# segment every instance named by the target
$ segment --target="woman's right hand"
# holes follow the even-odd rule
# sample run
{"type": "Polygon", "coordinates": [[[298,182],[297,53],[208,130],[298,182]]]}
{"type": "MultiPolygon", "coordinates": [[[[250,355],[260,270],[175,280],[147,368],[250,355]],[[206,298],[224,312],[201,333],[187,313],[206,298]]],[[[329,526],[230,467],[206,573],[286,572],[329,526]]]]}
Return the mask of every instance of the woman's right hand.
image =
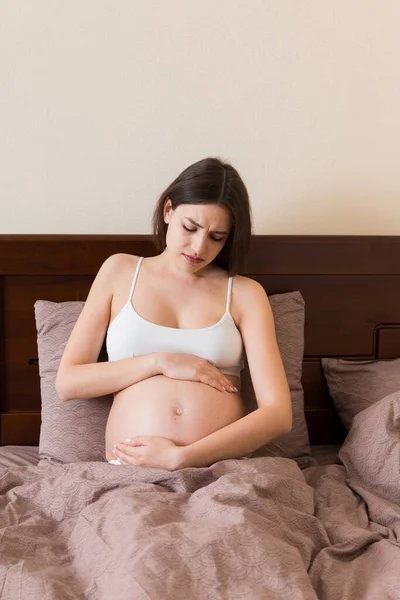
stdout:
{"type": "Polygon", "coordinates": [[[215,366],[205,359],[190,354],[170,353],[160,353],[159,357],[160,363],[160,372],[164,375],[170,378],[183,380],[196,381],[209,385],[220,391],[236,392],[238,391],[227,377],[215,366]]]}

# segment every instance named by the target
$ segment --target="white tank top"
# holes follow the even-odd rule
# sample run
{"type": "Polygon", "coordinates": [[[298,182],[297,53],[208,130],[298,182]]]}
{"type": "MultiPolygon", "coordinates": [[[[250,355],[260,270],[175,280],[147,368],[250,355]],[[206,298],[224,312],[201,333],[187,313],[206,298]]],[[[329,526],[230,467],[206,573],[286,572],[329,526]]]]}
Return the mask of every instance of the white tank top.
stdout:
{"type": "Polygon", "coordinates": [[[197,329],[184,329],[161,326],[142,318],[134,309],[132,303],[132,298],[143,257],[138,261],[127,302],[109,326],[106,338],[106,345],[109,362],[130,357],[147,355],[151,353],[162,352],[190,354],[206,359],[226,374],[240,377],[240,372],[244,365],[243,356],[243,344],[240,332],[236,326],[230,312],[230,304],[233,278],[229,277],[228,284],[226,310],[224,314],[218,322],[208,327],[197,329]]]}

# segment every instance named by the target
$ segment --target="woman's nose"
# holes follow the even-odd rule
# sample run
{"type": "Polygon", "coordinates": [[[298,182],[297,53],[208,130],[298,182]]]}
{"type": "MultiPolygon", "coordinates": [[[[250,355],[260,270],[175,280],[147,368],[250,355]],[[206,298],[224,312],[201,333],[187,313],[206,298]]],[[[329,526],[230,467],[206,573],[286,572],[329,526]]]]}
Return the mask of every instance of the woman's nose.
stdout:
{"type": "Polygon", "coordinates": [[[192,240],[192,248],[195,254],[199,256],[201,255],[204,250],[206,241],[204,237],[200,237],[200,236],[192,240]]]}

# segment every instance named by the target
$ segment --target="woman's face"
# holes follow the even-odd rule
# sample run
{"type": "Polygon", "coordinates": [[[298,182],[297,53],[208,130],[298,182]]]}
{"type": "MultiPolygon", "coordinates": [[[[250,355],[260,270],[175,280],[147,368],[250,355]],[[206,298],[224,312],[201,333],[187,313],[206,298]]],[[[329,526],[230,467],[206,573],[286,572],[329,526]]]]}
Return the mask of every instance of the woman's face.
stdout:
{"type": "Polygon", "coordinates": [[[182,204],[172,209],[171,201],[167,198],[164,208],[164,219],[168,226],[166,238],[166,243],[169,254],[173,254],[179,261],[183,268],[191,272],[199,271],[213,261],[222,249],[228,237],[232,223],[230,211],[225,207],[214,204],[182,204]]]}

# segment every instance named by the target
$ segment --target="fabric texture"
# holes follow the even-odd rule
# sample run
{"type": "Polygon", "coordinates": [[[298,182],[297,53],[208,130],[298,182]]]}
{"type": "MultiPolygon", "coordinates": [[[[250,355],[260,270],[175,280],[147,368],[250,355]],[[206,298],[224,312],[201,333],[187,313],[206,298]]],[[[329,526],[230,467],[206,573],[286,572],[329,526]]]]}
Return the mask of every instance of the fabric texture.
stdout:
{"type": "Polygon", "coordinates": [[[349,430],[356,415],[387,395],[400,390],[400,359],[386,360],[374,360],[354,361],[330,358],[321,359],[323,371],[327,382],[330,395],[341,420],[344,426],[349,430]]]}
{"type": "Polygon", "coordinates": [[[399,483],[400,477],[399,442],[400,420],[400,393],[396,392],[383,398],[357,414],[350,430],[339,452],[337,464],[311,467],[302,471],[308,484],[314,488],[315,508],[315,517],[322,522],[331,543],[317,555],[308,573],[319,600],[394,600],[400,598],[400,542],[400,504],[399,483]]]}
{"type": "Polygon", "coordinates": [[[219,461],[208,468],[190,468],[171,472],[140,467],[116,466],[100,462],[60,464],[42,460],[38,466],[9,470],[0,468],[0,530],[2,534],[2,550],[0,554],[0,590],[3,599],[56,600],[62,599],[117,600],[260,600],[284,598],[288,600],[318,600],[307,573],[313,560],[330,542],[322,525],[314,516],[314,495],[295,461],[282,458],[219,461]]]}
{"type": "MultiPolygon", "coordinates": [[[[400,476],[400,390],[386,396],[356,415],[349,433],[339,452],[339,460],[345,465],[347,474],[354,485],[353,490],[359,493],[362,485],[363,495],[368,492],[395,505],[397,518],[400,518],[400,490],[399,486],[400,476]]],[[[380,513],[379,506],[376,513],[370,513],[371,519],[379,522],[380,513]]],[[[400,522],[397,526],[397,540],[400,540],[400,522]]],[[[389,504],[388,508],[393,509],[389,504]]]]}
{"type": "MultiPolygon", "coordinates": [[[[79,301],[56,303],[39,299],[35,304],[35,313],[38,336],[39,368],[41,383],[42,409],[42,420],[39,445],[39,458],[47,458],[62,462],[77,462],[105,460],[105,430],[112,399],[109,395],[89,400],[60,401],[55,389],[55,383],[58,367],[66,344],[85,302],[79,301]]],[[[257,451],[254,456],[275,456],[295,458],[301,468],[307,466],[312,462],[307,427],[305,422],[303,392],[301,384],[302,363],[304,347],[304,317],[305,309],[304,300],[299,291],[269,296],[274,317],[278,343],[291,392],[293,411],[293,430],[257,451]]],[[[242,393],[248,412],[257,407],[247,362],[242,372],[242,393]]]]}
{"type": "Polygon", "coordinates": [[[41,426],[39,444],[39,457],[67,463],[85,461],[105,461],[105,429],[112,402],[111,395],[89,400],[78,400],[62,402],[57,395],[55,384],[58,368],[64,349],[75,324],[84,306],[84,302],[75,301],[58,303],[40,300],[35,303],[35,314],[37,333],[41,395],[41,426]]]}
{"type": "Polygon", "coordinates": [[[9,445],[0,447],[0,467],[13,468],[19,466],[27,466],[31,465],[36,466],[39,461],[39,453],[38,446],[26,446],[9,445]]]}
{"type": "Polygon", "coordinates": [[[63,598],[138,600],[213,600],[225,598],[232,600],[398,600],[400,587],[400,543],[399,452],[400,394],[392,394],[358,414],[339,454],[341,463],[311,467],[301,470],[294,460],[282,458],[256,458],[220,461],[206,468],[190,468],[173,471],[90,462],[62,464],[42,459],[37,466],[0,467],[0,590],[3,599],[56,600],[63,598]]]}

